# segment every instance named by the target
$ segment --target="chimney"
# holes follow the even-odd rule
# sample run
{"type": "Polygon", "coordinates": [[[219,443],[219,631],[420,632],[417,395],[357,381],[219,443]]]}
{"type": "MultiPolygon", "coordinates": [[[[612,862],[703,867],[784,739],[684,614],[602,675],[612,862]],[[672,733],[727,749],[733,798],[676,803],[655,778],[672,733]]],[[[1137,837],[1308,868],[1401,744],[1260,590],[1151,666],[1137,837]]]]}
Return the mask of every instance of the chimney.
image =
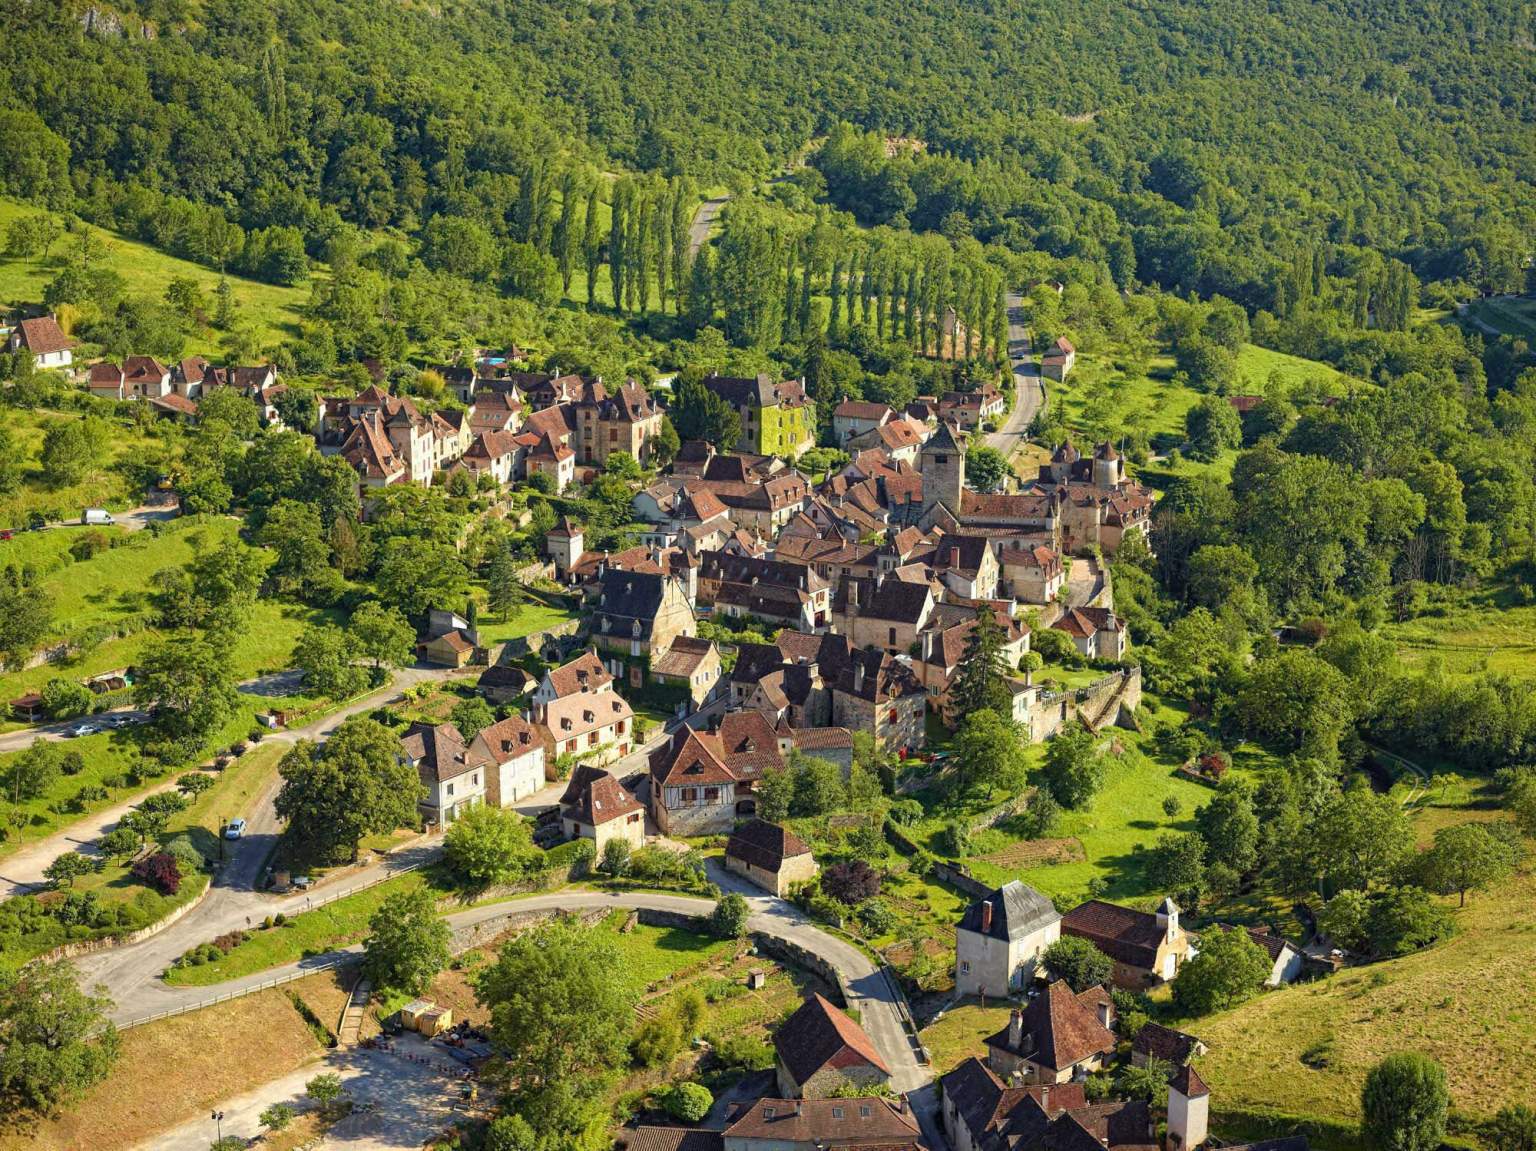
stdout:
{"type": "Polygon", "coordinates": [[[993,920],[993,906],[991,901],[987,900],[982,903],[981,912],[981,927],[982,933],[988,933],[991,928],[993,920]]]}
{"type": "Polygon", "coordinates": [[[847,606],[852,609],[857,609],[859,606],[859,581],[855,578],[850,577],[847,586],[847,606]]]}
{"type": "Polygon", "coordinates": [[[1114,1017],[1114,1008],[1111,999],[1106,998],[1098,1004],[1098,1013],[1100,1024],[1106,1029],[1112,1029],[1114,1017]]]}
{"type": "Polygon", "coordinates": [[[1041,1090],[1039,1102],[1042,1109],[1049,1115],[1049,1106],[1050,1086],[1044,1086],[1041,1090]]]}
{"type": "MultiPolygon", "coordinates": [[[[854,664],[853,675],[853,689],[855,694],[862,693],[866,673],[864,664],[861,660],[854,664]]],[[[990,923],[990,904],[987,904],[984,913],[984,922],[990,923]]]]}
{"type": "MultiPolygon", "coordinates": [[[[1017,1052],[1022,1048],[1023,1030],[1023,1012],[1016,1009],[1010,1013],[1008,1032],[1008,1043],[1011,1050],[1017,1052]]],[[[990,910],[990,903],[984,906],[990,910]]],[[[1045,1102],[1043,1097],[1041,1102],[1043,1107],[1045,1102]]]]}

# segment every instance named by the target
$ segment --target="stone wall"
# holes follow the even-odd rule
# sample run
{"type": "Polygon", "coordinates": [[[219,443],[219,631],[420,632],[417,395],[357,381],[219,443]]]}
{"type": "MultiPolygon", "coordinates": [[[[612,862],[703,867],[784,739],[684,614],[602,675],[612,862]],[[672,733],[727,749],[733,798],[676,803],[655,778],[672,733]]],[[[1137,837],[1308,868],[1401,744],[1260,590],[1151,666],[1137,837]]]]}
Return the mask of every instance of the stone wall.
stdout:
{"type": "Polygon", "coordinates": [[[572,913],[556,909],[538,910],[513,910],[473,925],[454,929],[450,943],[450,950],[456,955],[489,943],[507,932],[525,930],[564,915],[572,915],[582,926],[591,926],[606,918],[610,911],[607,907],[572,913]]]}
{"type": "Polygon", "coordinates": [[[195,898],[175,909],[159,920],[133,932],[64,944],[38,957],[41,962],[50,962],[131,945],[156,935],[178,921],[201,903],[213,888],[213,878],[195,898]]]}

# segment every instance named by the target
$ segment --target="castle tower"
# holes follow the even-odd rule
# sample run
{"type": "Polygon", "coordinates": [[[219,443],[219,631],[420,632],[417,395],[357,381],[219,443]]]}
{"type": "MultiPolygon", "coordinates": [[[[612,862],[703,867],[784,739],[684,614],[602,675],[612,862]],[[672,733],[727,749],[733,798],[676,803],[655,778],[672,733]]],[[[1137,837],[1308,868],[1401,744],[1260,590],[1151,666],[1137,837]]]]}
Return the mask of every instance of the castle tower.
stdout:
{"type": "Polygon", "coordinates": [[[1093,480],[1096,487],[1107,490],[1117,487],[1124,479],[1123,462],[1119,454],[1111,443],[1106,441],[1098,446],[1093,456],[1093,480]]]}
{"type": "Polygon", "coordinates": [[[924,518],[937,505],[943,503],[956,516],[960,514],[962,494],[965,484],[965,449],[963,436],[958,437],[947,422],[941,421],[935,434],[922,445],[919,461],[919,469],[923,478],[923,514],[924,518]]]}
{"type": "Polygon", "coordinates": [[[550,530],[546,536],[546,553],[554,562],[558,573],[563,576],[569,573],[584,552],[584,531],[567,516],[562,518],[555,528],[550,530]]]}
{"type": "Polygon", "coordinates": [[[1187,1064],[1180,1067],[1170,1081],[1167,1110],[1167,1151],[1194,1151],[1207,1141],[1208,1131],[1209,1090],[1193,1068],[1187,1064]]]}
{"type": "Polygon", "coordinates": [[[1165,929],[1166,939],[1171,942],[1176,938],[1179,932],[1179,909],[1170,896],[1164,898],[1156,913],[1156,920],[1159,926],[1165,929]]]}

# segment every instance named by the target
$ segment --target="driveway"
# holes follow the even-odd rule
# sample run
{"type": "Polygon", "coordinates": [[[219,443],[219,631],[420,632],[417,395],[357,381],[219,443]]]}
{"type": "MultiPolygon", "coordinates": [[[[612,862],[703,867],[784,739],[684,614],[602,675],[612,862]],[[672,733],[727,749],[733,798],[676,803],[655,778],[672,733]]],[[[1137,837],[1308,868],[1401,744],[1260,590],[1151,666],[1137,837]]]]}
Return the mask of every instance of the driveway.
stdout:
{"type": "Polygon", "coordinates": [[[1022,297],[1017,291],[1010,291],[1006,297],[1008,320],[1008,353],[1012,366],[1015,394],[1013,409],[1003,427],[987,436],[987,444],[1009,458],[1027,442],[1027,429],[1045,400],[1039,368],[1033,357],[1024,315],[1022,297]]]}
{"type": "Polygon", "coordinates": [[[696,256],[700,248],[708,241],[713,225],[729,200],[729,195],[703,201],[696,211],[689,230],[690,256],[696,256]]]}
{"type": "Polygon", "coordinates": [[[103,725],[106,718],[115,718],[123,727],[145,723],[149,718],[148,713],[132,708],[122,708],[67,720],[36,725],[0,736],[0,754],[25,750],[38,742],[61,742],[76,738],[72,733],[73,729],[82,724],[94,728],[91,734],[97,734],[108,729],[103,725]]]}

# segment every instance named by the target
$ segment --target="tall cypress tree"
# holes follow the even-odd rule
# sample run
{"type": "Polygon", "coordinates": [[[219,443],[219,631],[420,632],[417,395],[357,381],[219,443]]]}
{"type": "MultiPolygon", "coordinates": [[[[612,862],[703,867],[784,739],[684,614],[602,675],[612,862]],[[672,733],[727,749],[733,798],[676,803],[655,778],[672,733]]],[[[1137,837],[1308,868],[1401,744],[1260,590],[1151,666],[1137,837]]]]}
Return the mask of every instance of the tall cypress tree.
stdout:
{"type": "Polygon", "coordinates": [[[659,311],[666,311],[670,271],[672,264],[671,189],[663,184],[659,191],[650,217],[651,251],[656,281],[659,311]]]}
{"type": "Polygon", "coordinates": [[[620,180],[613,187],[612,214],[608,252],[610,282],[615,310],[622,313],[624,309],[624,294],[626,261],[626,220],[629,210],[629,185],[627,180],[620,180]]]}
{"type": "Polygon", "coordinates": [[[916,330],[916,313],[918,282],[918,272],[916,266],[912,265],[907,270],[903,308],[903,338],[911,345],[914,341],[916,330]]]}
{"type": "Polygon", "coordinates": [[[602,261],[602,244],[599,217],[600,196],[598,182],[594,180],[588,192],[584,216],[582,249],[587,279],[586,286],[589,307],[595,304],[597,274],[602,261]]]}

